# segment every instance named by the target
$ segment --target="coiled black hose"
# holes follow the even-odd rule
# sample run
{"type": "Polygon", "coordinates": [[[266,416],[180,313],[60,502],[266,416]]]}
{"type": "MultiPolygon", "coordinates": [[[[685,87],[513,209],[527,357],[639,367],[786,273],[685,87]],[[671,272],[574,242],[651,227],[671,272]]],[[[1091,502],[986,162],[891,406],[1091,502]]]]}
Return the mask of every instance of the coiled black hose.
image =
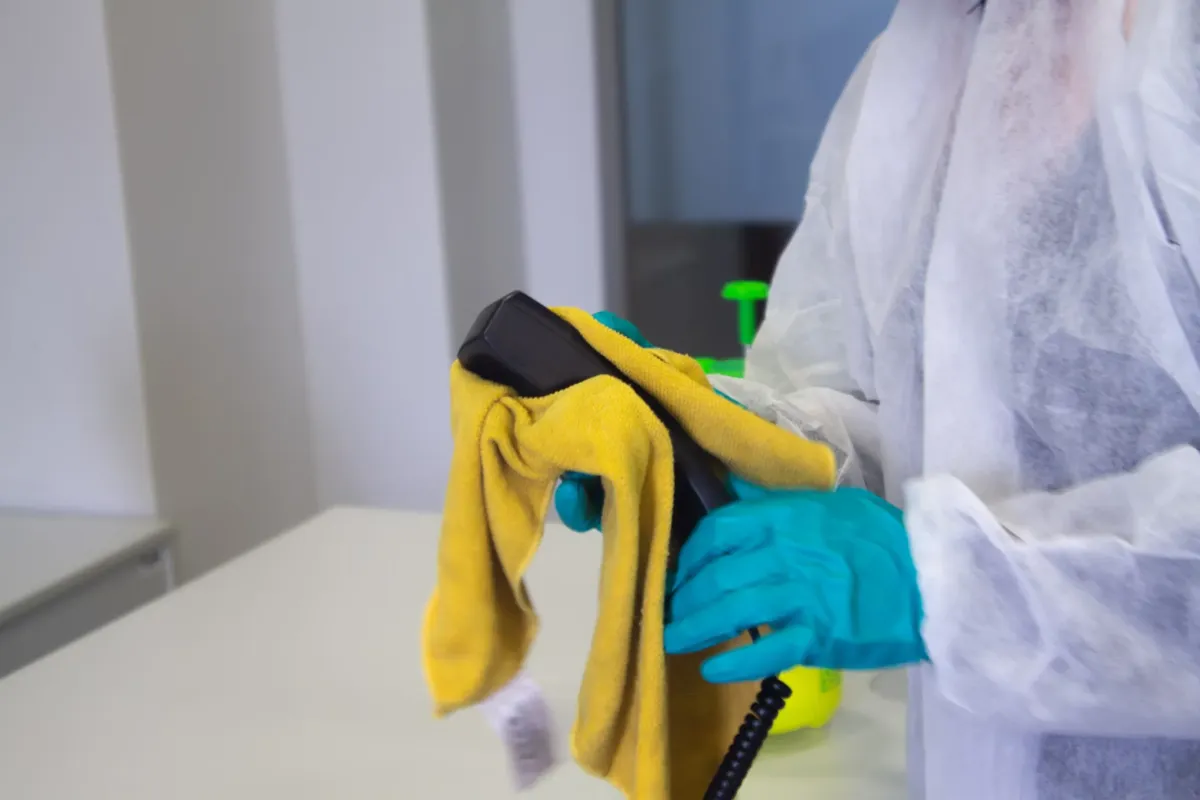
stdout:
{"type": "MultiPolygon", "coordinates": [[[[791,689],[777,677],[772,676],[763,680],[756,698],[725,755],[704,796],[704,800],[733,800],[739,791],[767,737],[774,722],[792,693],[791,689]]],[[[750,629],[751,640],[757,641],[759,637],[758,629],[750,629]]]]}

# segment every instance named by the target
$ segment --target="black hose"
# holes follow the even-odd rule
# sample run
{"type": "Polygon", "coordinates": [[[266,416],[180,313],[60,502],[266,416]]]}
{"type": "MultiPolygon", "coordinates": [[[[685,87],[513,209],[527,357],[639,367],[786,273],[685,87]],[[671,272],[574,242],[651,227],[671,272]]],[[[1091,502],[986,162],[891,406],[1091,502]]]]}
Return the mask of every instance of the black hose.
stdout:
{"type": "MultiPolygon", "coordinates": [[[[762,681],[759,692],[704,795],[704,800],[733,800],[739,791],[767,737],[772,725],[792,693],[791,689],[777,677],[771,676],[762,681]]],[[[750,629],[751,640],[757,641],[759,637],[757,629],[750,629]]]]}

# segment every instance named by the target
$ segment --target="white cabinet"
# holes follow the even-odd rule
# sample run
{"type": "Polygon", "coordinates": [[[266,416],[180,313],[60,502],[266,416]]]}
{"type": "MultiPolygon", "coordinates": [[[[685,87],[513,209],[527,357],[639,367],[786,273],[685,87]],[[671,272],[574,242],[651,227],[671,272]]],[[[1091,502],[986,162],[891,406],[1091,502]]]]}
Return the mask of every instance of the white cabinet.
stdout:
{"type": "Polygon", "coordinates": [[[0,512],[0,678],[162,595],[173,588],[172,536],[168,527],[157,520],[6,513],[0,512]]]}

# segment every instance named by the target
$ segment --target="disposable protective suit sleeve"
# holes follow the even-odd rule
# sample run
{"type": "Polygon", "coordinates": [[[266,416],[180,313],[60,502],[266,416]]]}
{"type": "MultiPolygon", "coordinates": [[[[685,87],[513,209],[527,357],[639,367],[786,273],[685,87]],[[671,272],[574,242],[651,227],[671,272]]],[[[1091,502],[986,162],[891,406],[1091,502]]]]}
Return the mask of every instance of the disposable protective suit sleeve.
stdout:
{"type": "Polygon", "coordinates": [[[714,376],[713,386],[761,416],[806,438],[828,444],[838,456],[840,484],[867,488],[883,495],[879,439],[872,375],[872,356],[862,311],[862,298],[852,270],[841,268],[853,262],[847,219],[850,207],[845,176],[847,154],[863,103],[865,83],[876,52],[874,44],[867,52],[832,113],[812,165],[804,218],[777,265],[766,316],[747,358],[746,380],[714,376]]]}
{"type": "Polygon", "coordinates": [[[1058,494],[1026,494],[988,507],[955,478],[933,477],[911,483],[907,492],[906,520],[926,613],[923,634],[941,692],[971,712],[1043,732],[1119,736],[1200,737],[1200,452],[1184,447],[1156,457],[1133,472],[1088,483],[1058,494]]]}

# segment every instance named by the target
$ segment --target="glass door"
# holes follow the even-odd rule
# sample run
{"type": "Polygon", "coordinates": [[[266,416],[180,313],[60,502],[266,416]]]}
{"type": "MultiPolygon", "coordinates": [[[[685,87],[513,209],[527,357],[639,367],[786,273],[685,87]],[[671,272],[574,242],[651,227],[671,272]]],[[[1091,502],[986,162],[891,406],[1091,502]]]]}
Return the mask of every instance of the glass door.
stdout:
{"type": "Polygon", "coordinates": [[[740,355],[736,306],[721,296],[724,285],[735,280],[770,281],[776,262],[802,214],[809,167],[827,119],[848,78],[872,40],[885,28],[896,0],[617,0],[616,35],[621,140],[625,298],[629,316],[655,344],[696,355],[724,358],[740,355]]]}

